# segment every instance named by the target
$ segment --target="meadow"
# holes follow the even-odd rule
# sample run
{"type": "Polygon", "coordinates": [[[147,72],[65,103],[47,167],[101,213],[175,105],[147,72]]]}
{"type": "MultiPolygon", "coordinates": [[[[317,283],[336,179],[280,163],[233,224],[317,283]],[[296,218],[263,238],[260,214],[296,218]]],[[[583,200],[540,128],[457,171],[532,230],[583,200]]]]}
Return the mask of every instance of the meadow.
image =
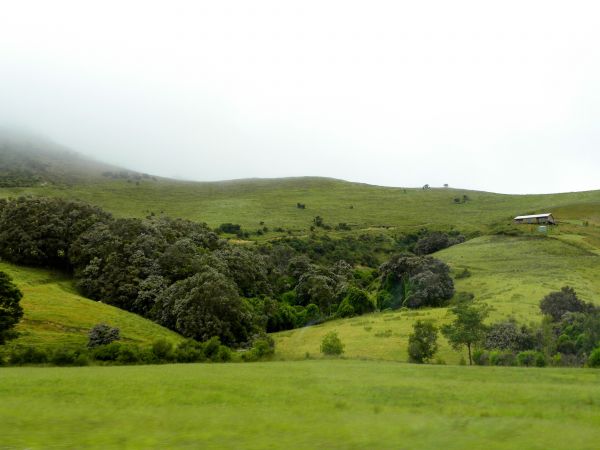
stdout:
{"type": "Polygon", "coordinates": [[[0,370],[0,424],[1,448],[98,448],[246,448],[349,448],[544,449],[595,449],[600,436],[600,372],[591,370],[436,366],[422,366],[385,362],[328,360],[320,361],[113,367],[55,368],[7,368],[0,370]]]}
{"type": "Polygon", "coordinates": [[[99,206],[120,217],[144,217],[152,212],[204,222],[213,227],[229,222],[239,224],[250,232],[267,225],[271,236],[276,236],[272,229],[281,227],[299,234],[307,233],[315,216],[321,216],[327,224],[334,226],[341,222],[349,224],[354,230],[383,229],[414,230],[424,227],[447,230],[453,228],[465,232],[488,232],[491,225],[509,222],[514,215],[558,210],[558,219],[599,223],[600,191],[596,191],[543,195],[507,195],[448,188],[424,189],[383,187],[332,179],[307,177],[303,178],[237,180],[222,182],[184,182],[164,179],[132,181],[95,178],[69,185],[51,185],[0,189],[0,197],[27,195],[51,196],[82,200],[99,206]],[[306,204],[306,209],[297,208],[297,203],[306,204]],[[469,198],[462,204],[463,195],[469,198]]]}
{"type": "Polygon", "coordinates": [[[24,317],[15,329],[19,334],[18,340],[10,341],[9,346],[20,345],[32,345],[46,347],[86,345],[88,338],[87,333],[95,324],[103,322],[120,329],[122,340],[131,343],[148,345],[157,339],[163,338],[175,343],[183,340],[179,335],[137,315],[109,305],[87,299],[77,294],[72,280],[62,273],[43,269],[27,268],[0,261],[0,270],[9,274],[24,294],[21,304],[24,310],[24,317]]]}

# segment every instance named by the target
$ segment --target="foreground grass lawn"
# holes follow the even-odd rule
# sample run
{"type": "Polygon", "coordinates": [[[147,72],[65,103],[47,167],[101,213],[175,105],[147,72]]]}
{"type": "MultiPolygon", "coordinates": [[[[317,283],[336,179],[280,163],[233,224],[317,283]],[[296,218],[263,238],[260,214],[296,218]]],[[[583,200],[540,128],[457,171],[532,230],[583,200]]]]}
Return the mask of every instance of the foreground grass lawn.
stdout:
{"type": "Polygon", "coordinates": [[[600,371],[577,369],[539,369],[409,365],[390,362],[327,360],[246,364],[60,368],[1,368],[0,376],[0,448],[373,448],[468,448],[571,449],[598,448],[600,434],[600,371]]]}

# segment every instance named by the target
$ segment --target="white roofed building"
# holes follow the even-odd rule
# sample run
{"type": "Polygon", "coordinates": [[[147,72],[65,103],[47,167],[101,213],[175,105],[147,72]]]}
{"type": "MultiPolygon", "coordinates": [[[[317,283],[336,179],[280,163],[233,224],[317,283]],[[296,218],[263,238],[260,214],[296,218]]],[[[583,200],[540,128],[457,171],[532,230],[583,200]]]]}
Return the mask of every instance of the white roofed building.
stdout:
{"type": "Polygon", "coordinates": [[[553,225],[557,223],[551,213],[542,213],[544,214],[539,214],[518,216],[513,219],[514,223],[519,224],[549,224],[553,225]]]}

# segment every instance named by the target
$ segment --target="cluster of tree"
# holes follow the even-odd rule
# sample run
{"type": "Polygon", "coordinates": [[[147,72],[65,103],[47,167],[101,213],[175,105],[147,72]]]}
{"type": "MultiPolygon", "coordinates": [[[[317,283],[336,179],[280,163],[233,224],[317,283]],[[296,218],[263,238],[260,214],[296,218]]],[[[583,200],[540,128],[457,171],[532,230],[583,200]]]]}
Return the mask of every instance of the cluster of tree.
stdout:
{"type": "MultiPolygon", "coordinates": [[[[355,268],[350,264],[361,262],[360,252],[365,248],[378,252],[378,246],[400,241],[369,234],[336,241],[324,236],[306,240],[284,239],[258,245],[236,245],[225,240],[204,224],[152,215],[142,219],[117,219],[98,208],[84,203],[48,198],[21,198],[0,202],[0,256],[15,263],[56,268],[72,272],[78,288],[86,297],[102,301],[141,315],[197,341],[205,341],[216,336],[226,345],[243,346],[257,333],[289,329],[337,317],[347,317],[386,308],[432,306],[442,305],[454,292],[448,266],[432,258],[405,253],[391,259],[377,270],[355,268]]],[[[219,229],[224,232],[241,231],[236,224],[223,224],[219,229]]],[[[374,257],[369,262],[375,267],[379,261],[374,257]]]]}
{"type": "MultiPolygon", "coordinates": [[[[519,325],[514,319],[488,325],[484,323],[489,311],[484,305],[480,305],[469,300],[460,302],[451,309],[455,317],[452,322],[443,326],[441,330],[448,341],[456,350],[466,347],[470,364],[489,365],[516,365],[541,367],[546,365],[581,366],[600,367],[600,310],[592,304],[581,301],[571,287],[564,287],[559,291],[553,292],[544,297],[540,303],[540,309],[544,316],[542,323],[538,326],[519,325]]],[[[438,330],[432,323],[417,321],[409,338],[409,358],[415,362],[426,362],[432,359],[437,349],[437,338],[438,330]]]]}

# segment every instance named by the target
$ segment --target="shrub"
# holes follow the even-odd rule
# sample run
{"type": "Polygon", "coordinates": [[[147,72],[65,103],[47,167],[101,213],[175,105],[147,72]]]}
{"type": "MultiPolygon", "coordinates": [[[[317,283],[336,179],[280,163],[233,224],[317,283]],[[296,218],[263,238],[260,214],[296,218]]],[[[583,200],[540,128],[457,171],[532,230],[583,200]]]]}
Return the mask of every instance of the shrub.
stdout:
{"type": "Polygon", "coordinates": [[[59,366],[65,366],[74,365],[75,361],[76,361],[78,356],[76,352],[67,348],[59,347],[52,353],[49,359],[49,363],[59,366]]]}
{"type": "Polygon", "coordinates": [[[218,356],[219,350],[221,344],[220,339],[216,336],[203,343],[204,353],[205,357],[210,360],[214,361],[218,360],[218,356]]]}
{"type": "Polygon", "coordinates": [[[515,356],[512,352],[504,351],[491,351],[489,357],[490,365],[497,366],[514,366],[516,361],[515,360],[515,356]]]}
{"type": "Polygon", "coordinates": [[[238,224],[228,223],[224,223],[219,226],[217,230],[224,233],[236,234],[241,232],[241,226],[238,224]]]}
{"type": "Polygon", "coordinates": [[[141,356],[138,348],[134,346],[130,346],[122,345],[119,350],[117,358],[117,362],[121,364],[134,364],[140,362],[141,356]]]}
{"type": "Polygon", "coordinates": [[[112,342],[112,343],[95,347],[92,352],[92,357],[97,360],[106,362],[111,361],[116,361],[119,355],[121,346],[120,342],[112,342]]]}
{"type": "Polygon", "coordinates": [[[590,306],[578,298],[574,289],[565,285],[560,291],[553,292],[544,297],[540,303],[540,309],[542,313],[551,316],[554,321],[560,320],[563,315],[568,312],[589,312],[590,306]]]}
{"type": "Polygon", "coordinates": [[[490,360],[489,352],[485,350],[481,349],[476,349],[473,353],[473,360],[474,364],[482,366],[489,365],[490,361],[489,358],[490,360]]]}
{"type": "Polygon", "coordinates": [[[33,364],[45,364],[48,360],[48,354],[44,350],[33,347],[15,347],[10,351],[9,356],[9,363],[14,365],[33,364]]]}
{"type": "Polygon", "coordinates": [[[468,268],[465,267],[463,270],[455,275],[455,279],[462,279],[467,278],[471,276],[471,273],[468,268]]]}
{"type": "Polygon", "coordinates": [[[587,361],[587,365],[590,367],[595,368],[600,368],[600,346],[592,351],[587,361]]]}
{"type": "Polygon", "coordinates": [[[180,363],[185,363],[200,362],[206,359],[204,353],[202,344],[194,340],[188,339],[180,343],[175,350],[174,355],[176,361],[180,363]]]}
{"type": "Polygon", "coordinates": [[[341,318],[352,317],[357,314],[356,313],[354,309],[350,304],[348,298],[345,298],[340,304],[337,311],[337,316],[341,318]]]}
{"type": "Polygon", "coordinates": [[[120,332],[119,328],[113,328],[108,325],[103,323],[95,324],[88,334],[88,347],[92,348],[103,345],[106,345],[120,339],[120,332]]]}
{"type": "Polygon", "coordinates": [[[337,332],[333,331],[325,335],[322,341],[320,349],[323,354],[328,355],[341,355],[344,351],[344,345],[338,336],[337,332]]]}
{"type": "Polygon", "coordinates": [[[165,339],[155,340],[152,344],[152,352],[156,357],[160,361],[169,361],[173,360],[174,355],[173,354],[173,344],[165,339]]]}
{"type": "Polygon", "coordinates": [[[529,350],[518,353],[517,358],[517,362],[519,366],[534,367],[546,367],[546,359],[544,354],[536,351],[529,350]]]}
{"type": "Polygon", "coordinates": [[[0,345],[4,344],[7,340],[15,338],[17,336],[14,330],[15,325],[19,322],[23,315],[23,309],[19,303],[22,297],[22,293],[12,281],[9,275],[0,270],[0,345]]]}

